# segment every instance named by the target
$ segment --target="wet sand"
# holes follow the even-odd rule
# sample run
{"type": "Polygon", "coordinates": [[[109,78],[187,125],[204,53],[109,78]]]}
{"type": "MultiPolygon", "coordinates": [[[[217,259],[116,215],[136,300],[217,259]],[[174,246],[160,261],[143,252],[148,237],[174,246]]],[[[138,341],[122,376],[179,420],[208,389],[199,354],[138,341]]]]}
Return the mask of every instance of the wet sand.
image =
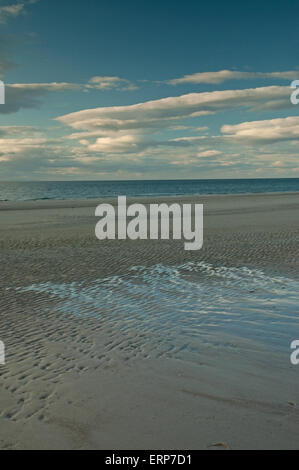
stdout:
{"type": "Polygon", "coordinates": [[[126,276],[132,265],[149,267],[159,264],[170,266],[191,262],[205,262],[217,267],[261,269],[270,275],[298,279],[298,228],[299,194],[266,194],[259,195],[217,196],[145,199],[140,197],[137,202],[196,202],[204,204],[204,245],[202,251],[184,252],[183,241],[164,240],[160,241],[100,241],[95,238],[95,207],[101,202],[115,202],[115,200],[8,202],[0,202],[0,242],[1,254],[0,291],[0,338],[6,345],[6,366],[0,366],[1,382],[0,411],[0,446],[4,449],[82,449],[126,449],[130,448],[173,449],[207,449],[298,448],[298,413],[296,404],[299,400],[298,366],[291,366],[288,349],[282,352],[248,339],[224,337],[199,345],[199,353],[188,356],[175,348],[168,351],[156,345],[152,332],[120,329],[118,322],[107,321],[107,311],[96,317],[83,317],[60,313],[57,300],[45,293],[15,291],[15,287],[46,283],[88,283],[110,276],[126,276]]]}

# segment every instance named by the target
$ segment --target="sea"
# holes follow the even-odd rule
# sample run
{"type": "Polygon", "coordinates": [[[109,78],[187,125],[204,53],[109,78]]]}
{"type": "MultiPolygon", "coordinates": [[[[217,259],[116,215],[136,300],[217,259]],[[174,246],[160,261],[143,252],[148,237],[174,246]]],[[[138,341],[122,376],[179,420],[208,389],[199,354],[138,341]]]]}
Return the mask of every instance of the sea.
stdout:
{"type": "Polygon", "coordinates": [[[265,179],[211,179],[181,180],[156,180],[122,181],[67,181],[19,182],[0,182],[0,201],[61,200],[90,199],[94,198],[115,197],[121,195],[129,197],[148,196],[168,196],[199,195],[222,194],[245,194],[264,193],[287,192],[299,192],[299,178],[269,178],[265,179]]]}

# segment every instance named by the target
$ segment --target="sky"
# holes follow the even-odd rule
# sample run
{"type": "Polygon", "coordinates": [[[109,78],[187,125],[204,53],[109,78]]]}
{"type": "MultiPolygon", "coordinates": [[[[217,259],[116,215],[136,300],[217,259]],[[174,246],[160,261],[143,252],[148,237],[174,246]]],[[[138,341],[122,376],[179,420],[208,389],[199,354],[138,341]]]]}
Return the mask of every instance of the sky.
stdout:
{"type": "Polygon", "coordinates": [[[299,177],[299,105],[291,104],[292,82],[299,79],[299,0],[229,1],[167,0],[0,0],[0,78],[5,84],[5,104],[0,104],[0,180],[20,181],[63,180],[104,180],[299,177]]]}

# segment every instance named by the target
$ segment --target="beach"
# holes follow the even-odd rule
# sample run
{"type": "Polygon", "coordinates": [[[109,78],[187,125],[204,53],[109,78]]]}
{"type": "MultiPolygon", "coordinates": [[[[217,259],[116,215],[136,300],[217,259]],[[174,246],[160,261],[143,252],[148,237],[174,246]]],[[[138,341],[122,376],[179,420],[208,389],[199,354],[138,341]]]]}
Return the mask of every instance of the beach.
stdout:
{"type": "Polygon", "coordinates": [[[297,315],[299,276],[298,237],[299,193],[259,194],[128,198],[128,203],[199,203],[204,205],[204,242],[202,250],[185,252],[182,240],[97,240],[95,236],[95,207],[102,202],[116,203],[115,199],[91,199],[87,200],[0,202],[0,250],[1,255],[0,290],[0,339],[5,343],[6,365],[0,365],[1,384],[0,411],[0,445],[2,449],[289,449],[298,449],[299,396],[298,367],[290,363],[290,342],[299,338],[297,315]]]}

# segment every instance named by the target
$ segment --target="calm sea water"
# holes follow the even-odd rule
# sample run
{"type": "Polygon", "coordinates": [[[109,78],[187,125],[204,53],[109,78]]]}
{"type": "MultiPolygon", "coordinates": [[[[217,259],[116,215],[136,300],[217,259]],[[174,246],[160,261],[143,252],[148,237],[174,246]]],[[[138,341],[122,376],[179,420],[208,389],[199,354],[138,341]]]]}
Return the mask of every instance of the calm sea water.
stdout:
{"type": "Polygon", "coordinates": [[[0,200],[5,201],[17,201],[51,199],[49,200],[84,199],[106,197],[115,197],[119,195],[134,196],[158,196],[181,195],[222,194],[262,193],[277,192],[295,192],[299,191],[299,178],[292,178],[286,179],[275,178],[271,179],[258,179],[192,180],[158,180],[136,181],[95,181],[41,182],[0,182],[0,200]]]}

